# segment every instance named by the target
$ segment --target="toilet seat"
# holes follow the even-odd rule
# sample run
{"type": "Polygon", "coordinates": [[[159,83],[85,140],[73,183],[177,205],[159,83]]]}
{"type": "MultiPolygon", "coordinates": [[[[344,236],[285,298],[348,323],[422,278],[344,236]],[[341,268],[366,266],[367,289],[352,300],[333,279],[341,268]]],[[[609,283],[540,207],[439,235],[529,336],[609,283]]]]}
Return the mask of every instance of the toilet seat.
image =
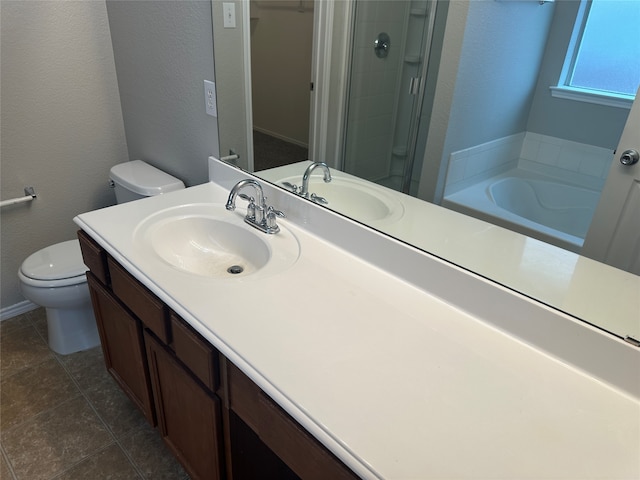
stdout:
{"type": "Polygon", "coordinates": [[[21,281],[28,285],[44,288],[74,285],[86,282],[85,272],[88,270],[83,261],[78,239],[55,244],[44,248],[30,255],[22,264],[18,273],[21,281]]]}

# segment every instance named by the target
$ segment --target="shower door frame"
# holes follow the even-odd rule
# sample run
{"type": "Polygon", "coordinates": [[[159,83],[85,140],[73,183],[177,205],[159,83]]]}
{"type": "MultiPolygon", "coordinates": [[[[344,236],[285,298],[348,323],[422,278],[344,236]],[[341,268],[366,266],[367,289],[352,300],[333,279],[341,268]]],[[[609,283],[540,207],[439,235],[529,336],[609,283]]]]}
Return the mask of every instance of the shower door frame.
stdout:
{"type": "MultiPolygon", "coordinates": [[[[312,68],[312,80],[314,85],[311,108],[309,153],[310,160],[324,161],[332,167],[343,170],[346,147],[346,122],[348,111],[349,80],[351,73],[356,0],[341,2],[344,8],[338,13],[334,8],[334,2],[315,1],[314,34],[312,68]],[[341,16],[344,22],[345,28],[336,27],[334,19],[337,14],[341,16]],[[333,104],[333,112],[329,107],[333,104]]],[[[407,157],[405,161],[401,191],[408,194],[414,168],[419,125],[425,91],[434,25],[438,1],[431,0],[424,38],[421,48],[422,66],[419,77],[419,85],[411,114],[407,157]]]]}

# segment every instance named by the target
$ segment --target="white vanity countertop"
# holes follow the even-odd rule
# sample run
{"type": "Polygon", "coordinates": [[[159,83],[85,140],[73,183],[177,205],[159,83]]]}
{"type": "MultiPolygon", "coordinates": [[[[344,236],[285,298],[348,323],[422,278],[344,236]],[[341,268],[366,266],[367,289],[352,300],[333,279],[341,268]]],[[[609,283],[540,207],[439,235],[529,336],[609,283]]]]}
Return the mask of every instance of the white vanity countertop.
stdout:
{"type": "Polygon", "coordinates": [[[640,402],[498,330],[457,308],[314,236],[285,219],[279,223],[296,236],[302,249],[299,260],[283,273],[266,278],[213,280],[187,275],[137,252],[132,240],[136,225],[150,214],[177,205],[193,203],[225,203],[228,192],[212,182],[180,191],[76,216],[76,223],[260,386],[289,413],[363,478],[408,479],[478,478],[529,479],[640,478],[640,402]]]}
{"type": "MultiPolygon", "coordinates": [[[[396,198],[403,206],[403,216],[398,219],[365,222],[374,228],[463,267],[551,306],[596,324],[606,330],[622,336],[629,336],[640,340],[640,277],[555,246],[395,191],[375,184],[369,184],[374,188],[381,189],[386,195],[396,198]]],[[[261,178],[274,183],[283,178],[296,178],[299,186],[304,171],[310,162],[305,161],[255,173],[261,178]]],[[[331,168],[332,176],[362,182],[359,178],[331,168]]],[[[321,171],[315,170],[314,181],[322,178],[321,171]]]]}

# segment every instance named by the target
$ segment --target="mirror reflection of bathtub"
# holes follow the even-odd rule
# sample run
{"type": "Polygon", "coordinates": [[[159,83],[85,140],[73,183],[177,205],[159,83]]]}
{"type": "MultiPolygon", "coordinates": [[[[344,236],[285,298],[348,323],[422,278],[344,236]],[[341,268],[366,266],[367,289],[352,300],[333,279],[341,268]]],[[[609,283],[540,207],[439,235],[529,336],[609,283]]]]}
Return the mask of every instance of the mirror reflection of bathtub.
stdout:
{"type": "Polygon", "coordinates": [[[552,178],[515,168],[505,173],[484,180],[444,197],[443,206],[493,223],[578,253],[582,246],[600,196],[600,191],[577,186],[552,178]]]}

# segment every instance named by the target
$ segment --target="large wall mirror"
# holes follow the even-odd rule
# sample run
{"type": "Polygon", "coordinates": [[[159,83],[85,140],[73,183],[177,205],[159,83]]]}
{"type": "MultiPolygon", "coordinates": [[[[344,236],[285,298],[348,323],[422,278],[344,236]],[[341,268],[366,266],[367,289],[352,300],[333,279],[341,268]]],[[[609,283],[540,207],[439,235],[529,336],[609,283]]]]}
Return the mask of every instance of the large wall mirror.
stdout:
{"type": "MultiPolygon", "coordinates": [[[[568,88],[556,88],[566,67],[567,52],[581,41],[587,19],[596,2],[520,0],[441,1],[425,0],[254,0],[236,3],[242,21],[234,31],[216,26],[218,1],[213,2],[216,79],[221,97],[232,104],[227,116],[223,105],[219,116],[221,155],[239,153],[238,165],[283,187],[281,180],[295,172],[301,180],[307,159],[325,162],[347,182],[351,177],[366,180],[382,197],[399,198],[407,206],[436,205],[489,223],[522,234],[517,255],[520,271],[529,273],[526,279],[514,280],[505,266],[488,265],[482,254],[472,258],[445,253],[411,228],[399,228],[400,222],[370,222],[354,213],[353,218],[622,337],[640,338],[640,308],[637,304],[640,242],[637,190],[640,167],[621,165],[617,148],[625,142],[637,150],[640,144],[639,106],[629,115],[640,79],[640,63],[624,74],[625,85],[610,87],[620,94],[585,98],[568,88]],[[575,308],[557,299],[543,283],[550,280],[541,273],[552,265],[564,262],[566,275],[581,275],[580,270],[590,271],[580,253],[596,258],[607,249],[625,253],[598,258],[628,272],[627,291],[605,291],[606,276],[595,280],[602,296],[636,298],[617,325],[604,306],[575,308]],[[615,230],[614,220],[630,226],[613,248],[607,239],[615,230]],[[607,187],[612,172],[627,182],[624,187],[607,187]],[[605,196],[611,200],[606,208],[600,200],[605,196]],[[591,222],[599,217],[597,229],[591,222]]],[[[640,59],[640,46],[624,33],[614,41],[631,43],[640,59]]],[[[634,6],[624,15],[640,21],[640,9],[634,6]]],[[[476,241],[472,238],[451,238],[452,245],[476,241]]]]}

